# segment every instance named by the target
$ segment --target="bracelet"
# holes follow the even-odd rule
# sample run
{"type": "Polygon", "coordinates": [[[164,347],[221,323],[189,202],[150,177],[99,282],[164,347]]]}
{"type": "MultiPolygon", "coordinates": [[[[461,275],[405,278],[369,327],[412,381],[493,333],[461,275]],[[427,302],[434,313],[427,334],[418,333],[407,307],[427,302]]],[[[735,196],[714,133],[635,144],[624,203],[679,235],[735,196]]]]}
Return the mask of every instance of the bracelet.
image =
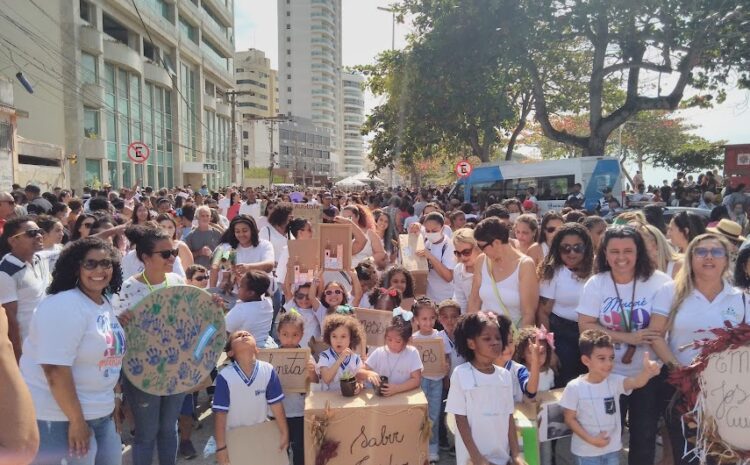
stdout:
{"type": "Polygon", "coordinates": [[[226,445],[222,447],[216,449],[216,452],[219,452],[227,449],[227,446],[226,445]]]}

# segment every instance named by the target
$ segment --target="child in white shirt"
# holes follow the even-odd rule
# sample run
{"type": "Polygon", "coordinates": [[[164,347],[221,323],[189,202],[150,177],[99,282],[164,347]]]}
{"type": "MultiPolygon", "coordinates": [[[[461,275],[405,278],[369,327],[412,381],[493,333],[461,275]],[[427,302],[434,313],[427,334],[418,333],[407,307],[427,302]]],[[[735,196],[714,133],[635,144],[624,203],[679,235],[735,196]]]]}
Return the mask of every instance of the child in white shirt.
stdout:
{"type": "Polygon", "coordinates": [[[597,464],[616,465],[619,461],[619,454],[622,447],[621,438],[621,424],[619,400],[622,394],[628,394],[633,390],[644,386],[653,377],[659,374],[660,368],[658,362],[649,360],[648,351],[644,354],[642,370],[636,377],[627,377],[611,373],[614,366],[614,346],[610,337],[603,330],[586,330],[580,335],[579,344],[582,362],[588,368],[588,372],[569,382],[564,391],[560,404],[564,411],[565,422],[574,433],[571,443],[571,451],[579,463],[586,463],[595,459],[597,464]]]}
{"type": "MultiPolygon", "coordinates": [[[[530,399],[535,398],[539,386],[540,368],[537,363],[532,363],[528,367],[514,360],[513,357],[516,351],[515,339],[518,335],[511,331],[507,344],[501,356],[497,361],[498,365],[502,366],[511,373],[513,380],[513,392],[514,402],[519,403],[523,401],[524,396],[530,399]]],[[[498,315],[497,319],[503,323],[512,321],[504,315],[498,315]]],[[[531,356],[538,354],[538,351],[532,351],[531,356]]]]}
{"type": "Polygon", "coordinates": [[[439,303],[438,310],[438,320],[444,329],[438,333],[443,339],[445,348],[449,353],[449,370],[448,375],[444,378],[441,402],[441,407],[439,433],[439,443],[441,449],[450,450],[452,447],[448,440],[445,410],[445,400],[447,399],[450,377],[456,367],[467,361],[457,352],[455,345],[455,331],[461,312],[461,308],[459,303],[452,299],[447,299],[439,303]]]}
{"type": "MultiPolygon", "coordinates": [[[[324,322],[323,339],[330,347],[321,353],[316,366],[316,371],[320,378],[321,387],[323,391],[341,392],[340,379],[345,376],[356,376],[360,381],[365,377],[362,373],[363,363],[360,357],[355,351],[365,339],[364,330],[358,320],[350,316],[339,314],[333,314],[326,317],[324,322]]],[[[358,383],[357,392],[361,389],[361,384],[358,383]]]]}
{"type": "Polygon", "coordinates": [[[259,270],[250,270],[241,278],[238,288],[238,296],[240,300],[225,316],[226,330],[230,333],[241,330],[245,330],[251,333],[255,339],[259,348],[274,348],[278,346],[270,335],[273,319],[273,305],[268,293],[271,281],[267,273],[259,270]]]}
{"type": "MultiPolygon", "coordinates": [[[[307,348],[311,339],[321,340],[322,335],[323,321],[326,315],[326,309],[321,306],[315,295],[311,282],[307,282],[302,284],[297,287],[288,279],[285,283],[285,297],[286,301],[278,317],[280,321],[284,314],[294,310],[300,314],[304,321],[304,330],[300,345],[307,348]],[[294,291],[292,289],[296,287],[294,291]]],[[[291,276],[287,273],[287,277],[291,276]]]]}

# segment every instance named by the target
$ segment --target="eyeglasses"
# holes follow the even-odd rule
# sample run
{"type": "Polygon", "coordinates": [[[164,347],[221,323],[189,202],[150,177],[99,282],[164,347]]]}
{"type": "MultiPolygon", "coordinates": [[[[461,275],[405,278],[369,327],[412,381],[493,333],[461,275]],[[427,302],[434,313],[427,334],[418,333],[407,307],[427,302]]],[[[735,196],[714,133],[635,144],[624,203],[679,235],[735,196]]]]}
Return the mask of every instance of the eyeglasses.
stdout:
{"type": "Polygon", "coordinates": [[[470,257],[472,253],[472,248],[467,248],[469,249],[461,250],[454,250],[454,254],[457,258],[461,256],[466,257],[470,257]]]}
{"type": "Polygon", "coordinates": [[[170,258],[170,256],[175,257],[177,257],[179,250],[176,248],[172,250],[156,251],[152,252],[152,255],[157,254],[161,256],[161,258],[165,259],[165,260],[170,258]]]}
{"type": "Polygon", "coordinates": [[[93,270],[99,267],[106,269],[111,269],[113,266],[113,261],[110,259],[105,259],[99,260],[90,259],[82,261],[81,267],[87,270],[93,270]]]}
{"type": "Polygon", "coordinates": [[[581,254],[586,250],[584,244],[580,243],[574,245],[566,244],[561,244],[560,249],[563,254],[568,254],[572,253],[581,254]]]}
{"type": "Polygon", "coordinates": [[[694,256],[701,258],[706,258],[710,255],[714,258],[722,258],[726,257],[726,250],[720,247],[714,248],[698,247],[693,250],[694,256]]]}
{"type": "Polygon", "coordinates": [[[92,222],[84,222],[86,223],[82,223],[81,226],[83,228],[89,229],[93,227],[94,223],[92,222]]]}
{"type": "Polygon", "coordinates": [[[204,275],[202,276],[194,276],[192,279],[195,281],[202,282],[207,280],[208,278],[208,277],[204,275]]]}
{"type": "Polygon", "coordinates": [[[295,293],[294,296],[295,299],[299,300],[303,300],[308,299],[310,298],[309,294],[305,293],[295,293]]]}
{"type": "Polygon", "coordinates": [[[326,296],[337,295],[341,295],[344,293],[339,289],[329,289],[331,290],[326,290],[325,293],[326,296]]]}
{"type": "Polygon", "coordinates": [[[36,228],[38,229],[29,229],[11,236],[11,238],[14,238],[20,236],[25,235],[30,238],[34,238],[38,235],[42,235],[44,231],[41,229],[36,228]]]}
{"type": "Polygon", "coordinates": [[[481,244],[478,242],[477,241],[477,245],[480,250],[483,251],[492,244],[492,242],[484,243],[486,244],[481,244]]]}
{"type": "Polygon", "coordinates": [[[545,229],[546,233],[551,234],[556,232],[558,228],[556,227],[546,227],[545,229]]]}

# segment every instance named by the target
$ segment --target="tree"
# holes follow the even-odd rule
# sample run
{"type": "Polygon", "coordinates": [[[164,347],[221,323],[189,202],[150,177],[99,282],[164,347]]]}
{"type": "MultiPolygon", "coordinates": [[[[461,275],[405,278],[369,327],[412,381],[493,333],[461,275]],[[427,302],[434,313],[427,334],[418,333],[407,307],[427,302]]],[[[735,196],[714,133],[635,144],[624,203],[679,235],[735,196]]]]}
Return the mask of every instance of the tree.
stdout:
{"type": "Polygon", "coordinates": [[[723,164],[724,156],[724,147],[725,141],[714,142],[710,142],[698,136],[691,136],[674,151],[666,151],[657,153],[653,155],[652,161],[655,166],[665,167],[688,173],[712,169],[723,164]]]}

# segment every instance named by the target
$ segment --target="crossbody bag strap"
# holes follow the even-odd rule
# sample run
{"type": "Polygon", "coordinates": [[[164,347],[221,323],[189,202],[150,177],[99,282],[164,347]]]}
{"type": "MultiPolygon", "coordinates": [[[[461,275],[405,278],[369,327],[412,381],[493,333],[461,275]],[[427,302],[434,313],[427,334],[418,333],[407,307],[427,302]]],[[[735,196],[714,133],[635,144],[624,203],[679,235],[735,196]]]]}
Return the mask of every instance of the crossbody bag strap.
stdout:
{"type": "Polygon", "coordinates": [[[513,322],[512,318],[499,292],[492,270],[491,259],[485,255],[486,266],[492,286],[495,295],[505,316],[509,318],[513,322]]]}

